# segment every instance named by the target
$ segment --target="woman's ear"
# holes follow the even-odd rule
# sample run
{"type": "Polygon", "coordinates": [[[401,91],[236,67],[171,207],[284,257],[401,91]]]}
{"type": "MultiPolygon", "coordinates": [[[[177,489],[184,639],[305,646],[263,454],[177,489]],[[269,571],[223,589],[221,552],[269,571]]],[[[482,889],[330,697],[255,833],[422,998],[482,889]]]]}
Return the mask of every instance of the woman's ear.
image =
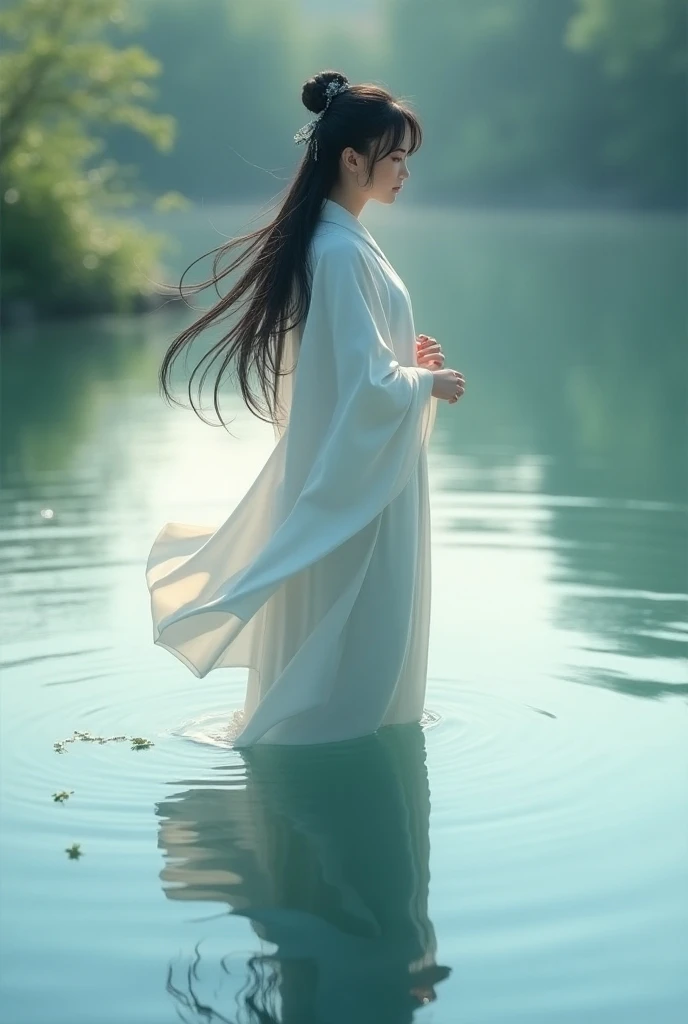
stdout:
{"type": "Polygon", "coordinates": [[[354,173],[356,173],[361,169],[362,165],[363,157],[359,154],[351,147],[349,146],[342,151],[341,158],[347,171],[354,173]]]}
{"type": "Polygon", "coordinates": [[[351,171],[355,166],[355,155],[352,147],[346,147],[341,154],[341,159],[346,169],[351,171]]]}

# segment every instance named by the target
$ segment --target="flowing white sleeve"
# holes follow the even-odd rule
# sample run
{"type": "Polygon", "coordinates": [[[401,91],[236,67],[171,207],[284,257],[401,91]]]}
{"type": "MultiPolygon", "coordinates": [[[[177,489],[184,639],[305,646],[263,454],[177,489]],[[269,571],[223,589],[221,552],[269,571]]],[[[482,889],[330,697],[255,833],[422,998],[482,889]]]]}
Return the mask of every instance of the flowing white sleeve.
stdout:
{"type": "MultiPolygon", "coordinates": [[[[202,546],[186,558],[171,558],[163,535],[151,556],[148,569],[156,642],[177,654],[200,677],[222,662],[229,644],[282,584],[321,560],[367,527],[404,488],[417,464],[423,442],[423,427],[433,383],[432,370],[416,366],[400,366],[395,356],[389,328],[371,269],[359,249],[351,244],[323,252],[314,270],[307,328],[299,357],[317,389],[319,379],[313,361],[319,346],[333,347],[324,354],[334,380],[332,416],[300,481],[284,479],[281,499],[262,544],[257,550],[248,534],[267,519],[264,490],[269,487],[268,466],[225,524],[202,538],[202,546]]],[[[299,402],[310,401],[308,395],[300,394],[299,402]]],[[[177,526],[173,543],[180,545],[177,526]]],[[[316,391],[311,400],[324,400],[316,391]]]]}
{"type": "Polygon", "coordinates": [[[420,454],[424,413],[431,395],[434,374],[428,368],[400,365],[395,355],[390,330],[372,272],[359,248],[344,246],[324,252],[314,272],[312,303],[317,303],[317,316],[323,319],[332,342],[337,389],[337,399],[330,426],[301,497],[330,512],[353,532],[364,527],[398,495],[407,482],[420,454]]]}

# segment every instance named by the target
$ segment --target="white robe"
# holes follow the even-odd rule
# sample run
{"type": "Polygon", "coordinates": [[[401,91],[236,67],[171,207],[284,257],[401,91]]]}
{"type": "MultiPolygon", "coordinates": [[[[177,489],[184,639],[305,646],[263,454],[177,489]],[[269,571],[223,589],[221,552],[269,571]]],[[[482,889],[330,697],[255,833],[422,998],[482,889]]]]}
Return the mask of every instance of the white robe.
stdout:
{"type": "Polygon", "coordinates": [[[243,666],[249,669],[242,727],[234,745],[330,742],[371,734],[383,725],[420,721],[425,696],[430,612],[430,519],[426,449],[436,416],[432,371],[417,365],[414,323],[409,293],[366,227],[342,206],[327,199],[311,243],[312,295],[306,320],[286,337],[284,369],[297,368],[280,380],[274,449],[254,482],[224,524],[210,527],[167,522],[153,543],[146,568],[156,644],[167,649],[200,678],[216,668],[243,666]]]}

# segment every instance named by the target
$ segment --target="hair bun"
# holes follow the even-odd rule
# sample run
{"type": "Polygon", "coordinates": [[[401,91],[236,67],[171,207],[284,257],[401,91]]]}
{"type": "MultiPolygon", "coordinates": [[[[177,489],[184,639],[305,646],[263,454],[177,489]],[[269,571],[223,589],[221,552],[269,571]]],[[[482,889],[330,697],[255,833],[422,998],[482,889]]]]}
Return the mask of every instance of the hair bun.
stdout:
{"type": "Polygon", "coordinates": [[[308,110],[316,114],[321,113],[325,108],[327,99],[326,88],[331,82],[336,81],[340,84],[348,84],[348,79],[343,73],[329,70],[315,75],[302,86],[302,102],[308,110]]]}

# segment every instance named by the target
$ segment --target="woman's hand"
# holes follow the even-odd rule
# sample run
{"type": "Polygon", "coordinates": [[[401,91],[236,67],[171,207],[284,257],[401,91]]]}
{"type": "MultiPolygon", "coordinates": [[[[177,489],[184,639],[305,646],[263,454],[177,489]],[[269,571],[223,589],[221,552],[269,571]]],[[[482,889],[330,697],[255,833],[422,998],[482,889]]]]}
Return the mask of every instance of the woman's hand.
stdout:
{"type": "Polygon", "coordinates": [[[440,345],[435,338],[420,333],[416,338],[417,364],[432,370],[435,375],[432,392],[433,396],[454,404],[463,394],[465,390],[465,379],[460,372],[450,369],[443,369],[445,358],[440,345]]]}
{"type": "Polygon", "coordinates": [[[434,370],[443,368],[445,358],[440,345],[437,343],[436,339],[420,333],[416,338],[416,349],[418,365],[434,370]]]}
{"type": "Polygon", "coordinates": [[[432,371],[434,377],[432,391],[432,395],[437,398],[448,401],[450,405],[453,404],[464,394],[465,388],[465,379],[461,373],[452,369],[447,368],[432,371]]]}

